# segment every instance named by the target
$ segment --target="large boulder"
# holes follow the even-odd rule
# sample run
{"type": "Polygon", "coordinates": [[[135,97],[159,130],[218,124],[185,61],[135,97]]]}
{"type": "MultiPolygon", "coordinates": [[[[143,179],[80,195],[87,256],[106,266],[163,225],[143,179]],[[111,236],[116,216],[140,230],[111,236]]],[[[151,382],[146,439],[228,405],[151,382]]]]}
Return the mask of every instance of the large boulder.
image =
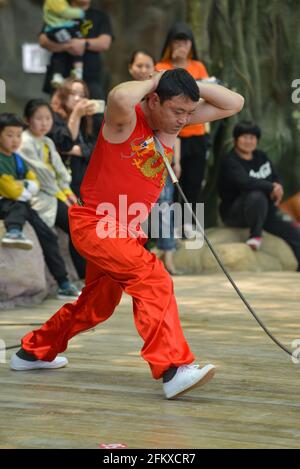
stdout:
{"type": "MultiPolygon", "coordinates": [[[[47,294],[47,286],[45,274],[45,267],[44,260],[41,248],[33,228],[27,222],[24,228],[24,233],[27,238],[33,241],[34,245],[32,250],[25,250],[0,247],[0,267],[1,271],[0,280],[0,308],[9,308],[18,305],[40,302],[47,294]]],[[[0,221],[0,237],[2,240],[5,230],[3,221],[0,221]]]]}
{"type": "MultiPolygon", "coordinates": [[[[231,243],[221,244],[219,243],[214,245],[215,250],[222,261],[224,265],[233,271],[258,271],[258,265],[256,261],[254,252],[244,243],[239,243],[231,243]]],[[[206,272],[215,272],[220,269],[217,264],[215,259],[211,252],[206,245],[203,249],[202,259],[203,257],[203,270],[206,272]]]]}
{"type": "Polygon", "coordinates": [[[203,268],[202,249],[198,250],[192,249],[187,249],[185,240],[179,243],[179,248],[176,252],[174,256],[174,264],[177,270],[189,274],[197,274],[202,272],[203,268]]]}
{"type": "MultiPolygon", "coordinates": [[[[291,248],[286,242],[279,238],[268,233],[264,233],[261,249],[257,252],[252,251],[245,243],[248,235],[248,230],[244,229],[220,227],[206,230],[206,235],[224,264],[230,271],[247,271],[251,272],[272,271],[296,271],[298,265],[297,260],[291,248]]],[[[187,248],[189,241],[182,241],[179,248],[174,255],[174,261],[177,268],[190,274],[209,273],[218,272],[220,268],[205,242],[201,249],[196,250],[187,248]]]]}
{"type": "MultiPolygon", "coordinates": [[[[19,305],[40,303],[48,294],[55,294],[57,289],[57,284],[46,266],[41,248],[35,232],[29,223],[26,223],[23,231],[26,237],[34,242],[33,250],[24,250],[18,249],[2,248],[0,243],[0,309],[6,309],[19,305]]],[[[78,277],[69,253],[68,242],[68,236],[61,230],[57,228],[57,232],[61,254],[65,261],[67,270],[71,281],[77,281],[78,277]]],[[[5,229],[3,221],[0,221],[0,240],[4,236],[5,229]]]]}

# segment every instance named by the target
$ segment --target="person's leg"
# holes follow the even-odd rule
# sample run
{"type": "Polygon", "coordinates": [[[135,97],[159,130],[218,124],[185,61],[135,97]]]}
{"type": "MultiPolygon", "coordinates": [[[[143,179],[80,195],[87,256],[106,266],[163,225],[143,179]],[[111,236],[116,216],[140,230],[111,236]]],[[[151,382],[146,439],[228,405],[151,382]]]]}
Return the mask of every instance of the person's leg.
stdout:
{"type": "Polygon", "coordinates": [[[23,233],[23,227],[28,219],[29,215],[29,205],[25,202],[21,202],[3,198],[0,201],[0,218],[4,220],[4,224],[7,231],[1,241],[2,246],[10,248],[32,249],[33,243],[31,240],[27,239],[23,233]]]}
{"type": "MultiPolygon", "coordinates": [[[[68,74],[67,74],[65,53],[54,53],[51,57],[51,75],[49,78],[50,83],[53,89],[57,88],[63,84],[68,74]]],[[[57,42],[62,42],[57,40],[56,34],[52,34],[50,40],[57,42]]],[[[57,30],[58,37],[61,32],[63,37],[66,31],[65,29],[62,30],[57,30]]],[[[71,55],[70,58],[71,61],[71,55]]]]}
{"type": "Polygon", "coordinates": [[[264,229],[268,232],[285,240],[289,244],[293,251],[298,262],[298,271],[300,271],[300,231],[299,227],[294,226],[292,222],[283,220],[282,214],[283,215],[281,211],[271,207],[269,210],[267,218],[264,225],[264,229]]]}
{"type": "Polygon", "coordinates": [[[68,276],[65,264],[63,259],[61,255],[58,243],[58,239],[56,235],[51,228],[48,227],[39,216],[37,212],[30,207],[29,213],[28,220],[31,225],[35,231],[42,249],[46,264],[50,272],[53,276],[59,285],[68,280],[68,276]]]}
{"type": "Polygon", "coordinates": [[[177,305],[174,295],[172,280],[156,256],[146,251],[138,240],[133,238],[99,238],[98,225],[101,223],[94,210],[83,207],[73,206],[70,210],[70,217],[73,241],[80,251],[99,273],[95,280],[87,277],[87,284],[76,303],[64,305],[42,328],[27,335],[22,342],[24,350],[33,354],[40,360],[53,360],[57,354],[65,349],[70,338],[81,331],[88,329],[109,317],[120,300],[122,289],[132,297],[135,323],[139,333],[145,342],[142,352],[142,357],[149,363],[154,378],[158,379],[171,367],[177,367],[191,363],[195,359],[184,337],[179,320],[177,305]]]}
{"type": "Polygon", "coordinates": [[[104,90],[102,84],[101,78],[100,78],[97,80],[92,80],[84,76],[84,80],[85,80],[88,86],[90,94],[91,99],[105,99],[105,95],[104,90]]]}
{"type": "Polygon", "coordinates": [[[73,244],[70,234],[70,230],[68,212],[68,208],[66,204],[59,200],[58,199],[57,213],[56,218],[55,225],[62,229],[69,237],[69,251],[74,265],[79,278],[84,280],[85,276],[86,262],[84,258],[78,253],[73,244]]]}
{"type": "Polygon", "coordinates": [[[192,205],[193,210],[195,211],[196,203],[200,201],[201,188],[205,173],[207,150],[207,146],[206,137],[204,136],[196,136],[181,139],[181,169],[182,171],[180,181],[182,189],[188,200],[192,205]]]}
{"type": "Polygon", "coordinates": [[[99,239],[100,228],[106,226],[106,222],[101,222],[95,214],[94,210],[83,207],[73,206],[70,210],[70,221],[72,229],[72,237],[75,245],[80,252],[85,255],[87,259],[97,265],[122,287],[125,292],[133,298],[133,303],[135,323],[139,333],[145,342],[142,352],[142,357],[149,363],[154,378],[160,378],[166,370],[172,366],[179,366],[190,363],[195,359],[183,335],[179,319],[177,306],[174,294],[172,279],[166,271],[161,261],[153,254],[147,251],[137,239],[131,238],[111,238],[99,239]]]}
{"type": "Polygon", "coordinates": [[[49,361],[53,361],[58,353],[63,352],[67,347],[68,341],[74,336],[82,331],[87,330],[104,321],[110,317],[121,298],[122,294],[122,289],[120,285],[100,270],[95,264],[88,262],[87,267],[86,285],[77,301],[73,303],[67,303],[61,308],[39,329],[29,333],[22,340],[22,348],[26,353],[34,355],[38,360],[49,361]]]}
{"type": "Polygon", "coordinates": [[[176,248],[176,244],[174,236],[174,213],[170,211],[170,207],[174,200],[174,187],[170,177],[168,177],[164,188],[158,200],[160,207],[159,220],[157,220],[159,223],[158,231],[159,236],[156,244],[158,249],[163,250],[163,255],[162,259],[166,268],[170,274],[175,275],[176,271],[173,260],[173,254],[176,248]]]}
{"type": "MultiPolygon", "coordinates": [[[[65,349],[70,338],[82,331],[90,328],[109,317],[120,300],[123,290],[132,296],[135,323],[139,333],[145,342],[141,354],[151,367],[153,377],[157,379],[163,377],[163,388],[166,398],[170,399],[206,383],[213,377],[215,369],[214,365],[207,365],[201,368],[189,364],[195,359],[184,337],[181,327],[171,279],[156,256],[145,250],[139,240],[132,238],[101,238],[99,230],[106,230],[107,221],[100,222],[93,209],[76,206],[70,209],[73,240],[78,249],[95,267],[95,280],[91,277],[76,303],[65,305],[40,329],[26,335],[22,341],[22,349],[11,358],[11,368],[17,370],[44,368],[58,368],[67,365],[67,358],[55,356],[65,349]],[[39,359],[34,362],[17,356],[21,352],[39,359]]],[[[121,228],[113,222],[112,230],[121,228]]]]}
{"type": "Polygon", "coordinates": [[[250,228],[250,238],[258,237],[262,237],[263,226],[267,216],[269,204],[269,201],[267,197],[263,192],[259,191],[252,191],[245,197],[244,202],[244,217],[247,224],[250,228]]]}
{"type": "Polygon", "coordinates": [[[0,199],[0,207],[1,217],[4,221],[4,224],[7,231],[13,229],[17,229],[22,230],[25,223],[28,217],[27,203],[23,202],[20,202],[7,199],[0,199]]]}
{"type": "Polygon", "coordinates": [[[61,78],[61,83],[63,83],[64,79],[65,68],[64,55],[60,53],[56,53],[54,54],[53,55],[52,61],[53,71],[53,78],[57,73],[61,78]]]}
{"type": "Polygon", "coordinates": [[[266,220],[269,204],[267,197],[262,191],[250,191],[244,193],[235,200],[232,206],[222,217],[224,221],[228,226],[237,227],[249,227],[250,231],[250,237],[262,237],[263,226],[266,220]]]}

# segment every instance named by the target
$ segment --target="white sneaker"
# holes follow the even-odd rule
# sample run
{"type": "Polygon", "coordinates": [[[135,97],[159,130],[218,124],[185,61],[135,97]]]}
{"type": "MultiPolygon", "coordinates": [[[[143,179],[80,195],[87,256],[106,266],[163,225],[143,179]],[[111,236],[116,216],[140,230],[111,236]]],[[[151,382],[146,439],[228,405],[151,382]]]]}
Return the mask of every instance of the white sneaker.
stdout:
{"type": "Polygon", "coordinates": [[[71,77],[78,80],[83,80],[83,68],[77,67],[75,67],[71,72],[71,77]]]}
{"type": "Polygon", "coordinates": [[[11,358],[10,365],[10,369],[18,371],[23,371],[37,369],[55,369],[63,367],[67,365],[68,361],[66,357],[56,357],[53,361],[49,362],[40,360],[32,361],[24,360],[20,358],[15,354],[11,358]]]}
{"type": "Polygon", "coordinates": [[[252,237],[247,240],[246,243],[253,251],[258,251],[260,249],[262,242],[262,237],[252,237]]]}
{"type": "Polygon", "coordinates": [[[186,239],[191,239],[196,237],[196,228],[191,224],[184,224],[183,227],[183,235],[184,235],[186,239]]]}
{"type": "Polygon", "coordinates": [[[209,381],[213,378],[215,371],[215,365],[209,364],[200,369],[198,365],[184,365],[179,367],[174,377],[169,381],[163,384],[163,389],[167,399],[180,396],[184,394],[194,388],[201,386],[209,381]]]}
{"type": "Polygon", "coordinates": [[[6,233],[5,235],[2,239],[1,243],[3,247],[12,248],[17,248],[27,250],[31,250],[33,246],[33,242],[25,237],[25,236],[22,231],[21,231],[17,229],[14,229],[6,233]]]}
{"type": "Polygon", "coordinates": [[[58,73],[54,73],[53,77],[51,81],[51,85],[53,88],[57,88],[64,84],[65,80],[63,76],[62,75],[58,73]]]}

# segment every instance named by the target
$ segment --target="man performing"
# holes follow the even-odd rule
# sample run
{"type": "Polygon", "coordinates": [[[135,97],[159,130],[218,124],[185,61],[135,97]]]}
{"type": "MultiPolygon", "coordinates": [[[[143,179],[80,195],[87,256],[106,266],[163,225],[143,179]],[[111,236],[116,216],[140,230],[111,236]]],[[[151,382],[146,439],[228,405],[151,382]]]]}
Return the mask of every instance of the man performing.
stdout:
{"type": "Polygon", "coordinates": [[[146,240],[137,226],[132,227],[136,211],[134,204],[145,207],[144,219],[159,196],[167,174],[162,157],[155,143],[154,135],[158,138],[170,161],[174,142],[179,132],[185,125],[211,121],[228,117],[240,111],[244,103],[243,97],[219,85],[197,83],[188,72],[182,69],[176,69],[155,74],[149,80],[125,82],[115,87],[109,94],[104,123],[81,188],[81,201],[70,208],[69,213],[72,240],[77,250],[87,261],[86,285],[77,301],[65,305],[39,329],[29,333],[22,339],[22,348],[12,357],[11,368],[15,370],[28,370],[40,368],[60,368],[68,363],[66,358],[56,356],[67,348],[68,341],[75,335],[93,327],[109,318],[120,301],[123,291],[132,296],[134,318],[137,329],[144,342],[141,355],[148,362],[154,379],[163,378],[163,390],[167,398],[173,398],[207,382],[212,378],[215,369],[213,365],[199,366],[192,364],[194,357],[184,337],[181,327],[171,278],[159,258],[142,247],[146,240]],[[126,208],[121,208],[121,196],[126,199],[126,208]],[[110,207],[115,207],[115,216],[106,214],[111,211],[110,207]]]}

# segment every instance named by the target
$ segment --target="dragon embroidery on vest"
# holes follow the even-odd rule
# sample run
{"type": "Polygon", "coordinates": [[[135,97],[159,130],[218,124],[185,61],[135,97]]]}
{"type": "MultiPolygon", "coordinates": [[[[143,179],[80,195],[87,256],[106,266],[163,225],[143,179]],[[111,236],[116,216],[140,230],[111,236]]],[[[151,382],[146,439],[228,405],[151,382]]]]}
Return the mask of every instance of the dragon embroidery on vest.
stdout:
{"type": "MultiPolygon", "coordinates": [[[[155,146],[153,136],[149,136],[140,143],[131,142],[131,147],[132,151],[134,154],[134,158],[132,159],[132,163],[145,177],[153,179],[160,178],[160,186],[162,187],[165,183],[167,176],[167,170],[161,156],[159,152],[157,152],[155,146]]],[[[173,154],[170,150],[166,155],[171,164],[173,154]]]]}

